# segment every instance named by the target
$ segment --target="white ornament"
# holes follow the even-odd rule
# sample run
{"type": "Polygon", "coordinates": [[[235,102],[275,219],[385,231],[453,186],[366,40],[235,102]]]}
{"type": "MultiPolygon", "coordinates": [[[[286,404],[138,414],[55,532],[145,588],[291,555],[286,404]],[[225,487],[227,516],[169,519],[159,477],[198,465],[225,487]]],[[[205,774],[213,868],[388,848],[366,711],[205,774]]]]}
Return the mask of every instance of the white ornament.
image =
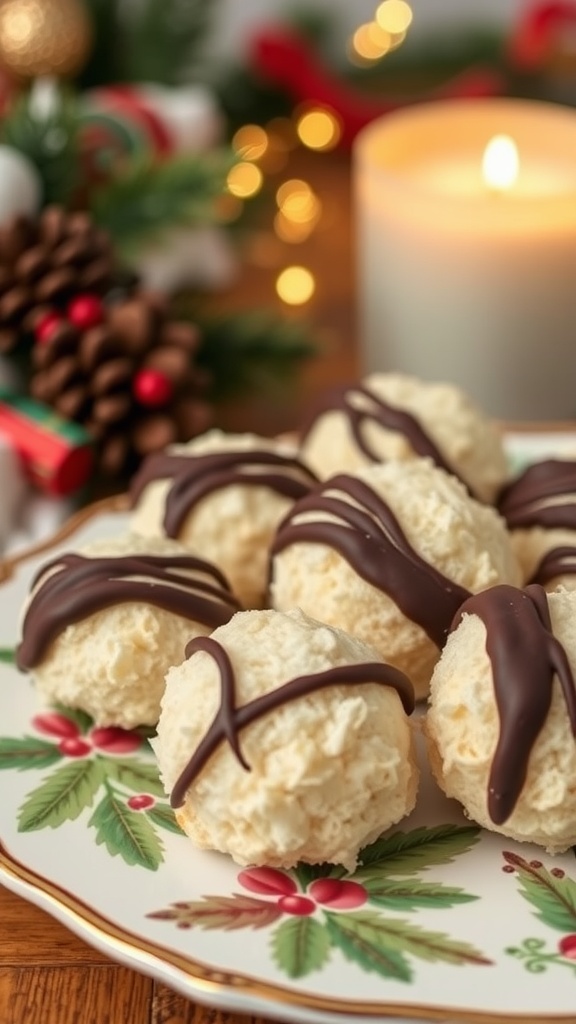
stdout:
{"type": "Polygon", "coordinates": [[[221,140],[223,131],[223,117],[214,93],[205,86],[193,84],[171,88],[149,83],[137,87],[138,92],[150,108],[163,123],[170,134],[176,152],[198,153],[207,151],[221,140]]]}
{"type": "Polygon", "coordinates": [[[140,276],[143,286],[153,291],[170,292],[191,285],[209,290],[228,288],[238,276],[238,261],[236,253],[223,230],[212,226],[194,227],[174,228],[141,252],[136,268],[140,276]]]}
{"type": "Polygon", "coordinates": [[[31,216],[35,215],[40,207],[42,188],[40,176],[34,165],[19,151],[9,146],[0,144],[0,226],[19,214],[31,216]]]}

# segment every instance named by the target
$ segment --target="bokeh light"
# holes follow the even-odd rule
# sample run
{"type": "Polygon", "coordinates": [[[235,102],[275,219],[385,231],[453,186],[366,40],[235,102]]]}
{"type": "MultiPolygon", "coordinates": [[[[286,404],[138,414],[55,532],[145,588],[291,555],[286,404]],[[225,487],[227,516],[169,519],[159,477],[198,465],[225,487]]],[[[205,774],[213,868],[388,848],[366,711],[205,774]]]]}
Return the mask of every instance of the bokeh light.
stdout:
{"type": "Polygon", "coordinates": [[[227,176],[227,188],[232,195],[242,199],[251,197],[258,193],[262,186],[263,182],[263,176],[261,171],[255,164],[248,162],[240,162],[232,167],[227,176]]]}
{"type": "Polygon", "coordinates": [[[257,161],[264,155],[268,147],[269,141],[267,133],[261,126],[254,124],[247,124],[237,130],[232,139],[232,147],[235,153],[245,161],[257,161]]]}
{"type": "Polygon", "coordinates": [[[324,151],[332,149],[338,144],[341,136],[341,129],[339,120],[335,113],[327,108],[316,108],[303,113],[296,121],[296,132],[302,144],[311,149],[324,151]]]}
{"type": "Polygon", "coordinates": [[[302,305],[309,301],[315,292],[315,282],[314,275],[306,267],[293,265],[286,268],[279,274],[276,280],[276,291],[280,299],[288,305],[302,305]]]}
{"type": "Polygon", "coordinates": [[[375,18],[378,25],[385,31],[393,35],[405,33],[411,24],[413,17],[412,9],[406,0],[385,0],[378,7],[376,11],[375,18]]]}
{"type": "Polygon", "coordinates": [[[392,49],[394,41],[393,36],[382,28],[374,21],[359,26],[352,38],[350,46],[350,55],[352,59],[359,58],[363,61],[368,62],[380,60],[384,56],[392,49]]]}

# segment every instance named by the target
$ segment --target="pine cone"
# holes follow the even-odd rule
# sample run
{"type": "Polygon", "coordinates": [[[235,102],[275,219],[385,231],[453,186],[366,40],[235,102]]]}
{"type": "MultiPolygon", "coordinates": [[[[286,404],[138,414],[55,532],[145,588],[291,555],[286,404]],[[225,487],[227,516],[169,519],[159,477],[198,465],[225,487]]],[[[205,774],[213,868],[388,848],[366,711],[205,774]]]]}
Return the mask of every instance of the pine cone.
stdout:
{"type": "Polygon", "coordinates": [[[45,208],[36,221],[21,215],[0,230],[0,354],[12,353],[24,338],[30,337],[38,321],[49,308],[64,309],[68,300],[81,291],[103,295],[114,283],[116,266],[111,243],[106,232],[96,227],[86,212],[68,212],[60,207],[52,206],[45,208]]]}
{"type": "Polygon", "coordinates": [[[198,330],[191,324],[171,321],[162,302],[150,294],[140,292],[109,307],[102,305],[102,322],[83,331],[64,319],[55,325],[47,340],[34,346],[32,358],[31,394],[50,405],[61,415],[84,425],[95,439],[98,469],[107,477],[126,476],[133,472],[143,457],[176,441],[186,441],[210,426],[212,410],[205,396],[208,381],[205,374],[193,363],[199,339],[198,330]]]}

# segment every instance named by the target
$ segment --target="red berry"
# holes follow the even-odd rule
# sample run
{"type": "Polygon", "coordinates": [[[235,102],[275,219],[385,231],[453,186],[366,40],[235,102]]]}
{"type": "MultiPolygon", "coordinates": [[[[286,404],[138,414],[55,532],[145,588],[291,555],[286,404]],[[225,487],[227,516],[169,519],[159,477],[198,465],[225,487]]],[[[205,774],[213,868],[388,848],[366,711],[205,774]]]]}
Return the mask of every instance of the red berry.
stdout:
{"type": "Polygon", "coordinates": [[[558,944],[558,948],[561,955],[567,958],[576,960],[576,934],[568,934],[561,939],[558,944]]]}
{"type": "Polygon", "coordinates": [[[314,880],[309,887],[308,891],[316,902],[334,909],[352,909],[363,905],[367,899],[367,892],[363,885],[353,881],[328,878],[314,880]]]}
{"type": "Polygon", "coordinates": [[[79,736],[79,730],[75,722],[61,714],[54,712],[49,712],[33,716],[32,723],[35,729],[40,732],[52,736],[63,738],[70,738],[79,736]]]}
{"type": "Polygon", "coordinates": [[[142,743],[142,738],[137,733],[123,729],[120,727],[113,726],[109,727],[98,727],[93,729],[90,733],[90,738],[94,746],[105,751],[110,754],[126,754],[131,753],[137,749],[142,743]]]}
{"type": "Polygon", "coordinates": [[[129,798],[127,802],[128,807],[135,811],[145,810],[153,806],[155,802],[155,798],[148,794],[138,794],[129,798]]]}
{"type": "Polygon", "coordinates": [[[282,895],[286,896],[294,894],[297,890],[296,884],[291,877],[276,869],[264,867],[246,869],[238,874],[238,880],[242,886],[253,892],[265,895],[282,895]]]}
{"type": "Polygon", "coordinates": [[[133,382],[133,392],[136,398],[142,405],[150,407],[158,407],[167,403],[173,395],[173,385],[169,378],[159,370],[151,369],[142,369],[136,375],[133,382]]]}
{"type": "Polygon", "coordinates": [[[104,318],[104,310],[103,305],[99,297],[93,294],[87,293],[81,293],[71,300],[67,309],[67,314],[70,321],[80,330],[87,330],[100,324],[104,318]]]}
{"type": "Polygon", "coordinates": [[[59,313],[55,311],[51,311],[42,316],[36,325],[34,333],[37,343],[42,344],[48,343],[58,328],[66,322],[64,317],[59,313]]]}
{"type": "Polygon", "coordinates": [[[315,905],[313,901],[303,896],[297,895],[284,895],[278,901],[278,906],[285,912],[298,916],[307,916],[313,913],[315,909],[315,905]]]}
{"type": "Polygon", "coordinates": [[[61,753],[69,757],[84,757],[90,753],[92,748],[89,743],[80,738],[74,737],[62,739],[58,745],[58,748],[61,753]]]}

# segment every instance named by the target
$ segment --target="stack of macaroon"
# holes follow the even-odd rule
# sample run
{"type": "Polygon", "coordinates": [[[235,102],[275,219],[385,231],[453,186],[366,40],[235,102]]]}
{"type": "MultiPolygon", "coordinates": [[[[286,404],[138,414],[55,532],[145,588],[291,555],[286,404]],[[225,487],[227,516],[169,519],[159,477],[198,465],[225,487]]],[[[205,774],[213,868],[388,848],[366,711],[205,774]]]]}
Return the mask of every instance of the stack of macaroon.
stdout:
{"type": "Polygon", "coordinates": [[[41,697],[85,709],[100,725],[156,725],[155,754],[180,824],[197,846],[228,852],[238,863],[290,867],[299,861],[340,863],[352,870],[363,846],[411,812],[416,802],[419,772],[411,713],[416,698],[425,707],[424,730],[432,772],[443,790],[460,801],[468,815],[486,827],[560,851],[576,842],[576,589],[570,589],[571,567],[576,565],[576,463],[549,461],[511,481],[500,429],[455,386],[380,373],[324,397],[296,438],[280,440],[215,431],[147,458],[132,482],[130,532],[55,557],[35,579],[23,615],[19,665],[31,672],[41,697]]]}

